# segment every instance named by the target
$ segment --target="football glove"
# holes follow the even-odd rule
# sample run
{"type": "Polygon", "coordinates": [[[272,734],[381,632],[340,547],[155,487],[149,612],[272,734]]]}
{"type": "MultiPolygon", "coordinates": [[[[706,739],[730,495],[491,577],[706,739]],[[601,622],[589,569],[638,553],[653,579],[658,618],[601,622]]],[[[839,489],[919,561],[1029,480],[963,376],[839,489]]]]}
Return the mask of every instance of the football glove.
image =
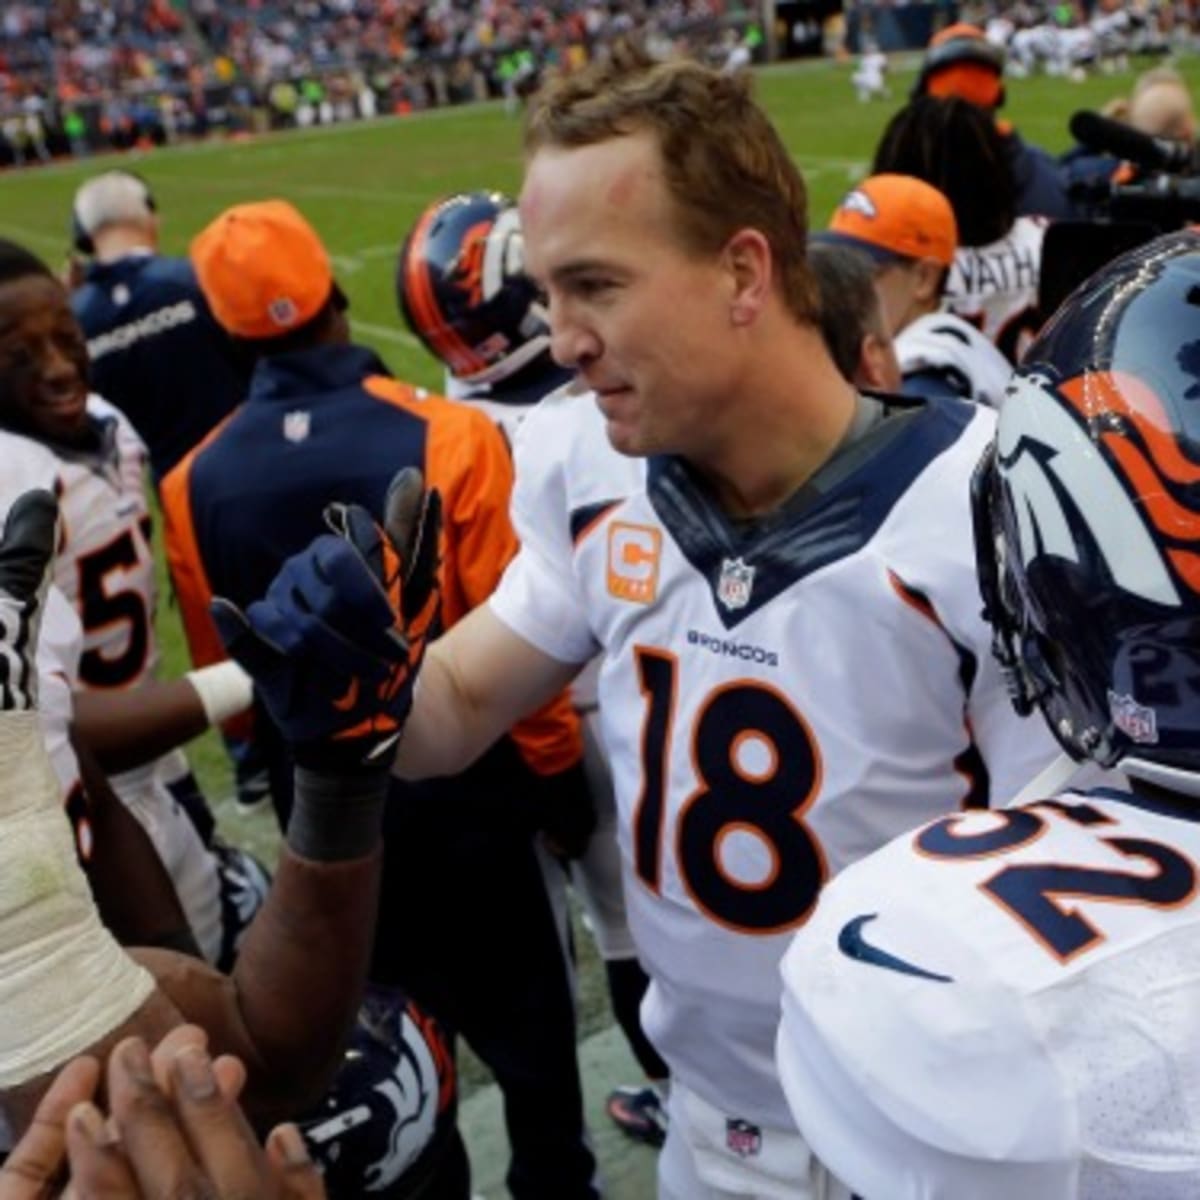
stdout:
{"type": "Polygon", "coordinates": [[[37,675],[35,656],[41,620],[52,571],[57,529],[58,502],[49,491],[38,489],[23,493],[10,508],[0,545],[0,711],[23,711],[37,708],[37,675]]]}
{"type": "Polygon", "coordinates": [[[439,614],[438,557],[441,507],[437,490],[425,491],[420,471],[406,467],[392,482],[385,505],[384,528],[360,505],[331,504],[324,513],[329,530],[284,564],[263,597],[243,611],[221,597],[212,604],[213,617],[228,652],[253,678],[260,697],[302,766],[331,773],[391,765],[412,700],[412,691],[428,638],[439,614]]]}

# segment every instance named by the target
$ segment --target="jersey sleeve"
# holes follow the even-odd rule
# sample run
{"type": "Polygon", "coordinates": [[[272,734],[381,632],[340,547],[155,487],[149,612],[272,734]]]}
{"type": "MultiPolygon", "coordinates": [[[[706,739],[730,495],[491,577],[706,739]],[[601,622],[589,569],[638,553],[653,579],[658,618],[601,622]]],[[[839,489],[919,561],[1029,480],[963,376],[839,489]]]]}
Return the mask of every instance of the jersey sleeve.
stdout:
{"type": "Polygon", "coordinates": [[[942,894],[921,890],[924,881],[905,869],[914,858],[908,835],[839,875],[824,891],[815,916],[796,936],[781,965],[785,990],[776,1056],[785,1093],[802,1132],[823,1164],[859,1195],[904,1200],[1010,1200],[1015,1197],[1047,1199],[1070,1196],[1075,1142],[1073,1106],[1023,1011],[1021,997],[997,981],[966,925],[956,926],[942,894]]]}
{"type": "Polygon", "coordinates": [[[992,411],[975,405],[973,416],[959,444],[950,451],[937,475],[928,480],[931,489],[919,511],[903,512],[902,551],[897,570],[904,580],[927,599],[937,624],[945,631],[958,656],[965,720],[970,741],[986,773],[984,795],[992,806],[1013,800],[1023,786],[1056,757],[1057,747],[1039,714],[1020,718],[1012,706],[1001,670],[992,652],[992,629],[982,616],[983,603],[975,570],[975,547],[969,491],[972,473],[993,433],[997,416],[992,411]]]}
{"type": "Polygon", "coordinates": [[[79,779],[79,768],[70,739],[70,727],[73,716],[72,692],[77,683],[79,658],[82,647],[82,632],[77,614],[70,603],[57,587],[51,586],[48,591],[37,644],[38,696],[39,719],[47,752],[65,796],[79,779]]]}
{"type": "Polygon", "coordinates": [[[58,465],[53,455],[47,448],[32,439],[0,430],[0,527],[14,502],[24,493],[35,488],[46,489],[57,496],[62,493],[58,465]]]}
{"type": "Polygon", "coordinates": [[[544,400],[521,426],[514,448],[518,476],[512,499],[512,517],[521,548],[491,600],[493,612],[516,633],[552,657],[566,663],[584,664],[600,649],[587,622],[587,610],[574,571],[565,475],[570,460],[569,433],[563,426],[563,405],[581,402],[569,396],[562,401],[544,400]],[[546,446],[558,447],[557,454],[545,454],[546,446]]]}

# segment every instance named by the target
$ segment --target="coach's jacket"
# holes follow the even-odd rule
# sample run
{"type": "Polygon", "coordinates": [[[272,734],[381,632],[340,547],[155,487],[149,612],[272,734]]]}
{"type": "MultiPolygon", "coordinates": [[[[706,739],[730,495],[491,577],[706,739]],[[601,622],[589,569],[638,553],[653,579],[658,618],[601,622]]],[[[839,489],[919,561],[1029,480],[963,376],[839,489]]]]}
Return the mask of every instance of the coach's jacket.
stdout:
{"type": "MultiPolygon", "coordinates": [[[[243,607],[262,596],[282,563],[324,530],[322,511],[333,500],[362,504],[381,521],[387,487],[398,469],[416,465],[443,499],[441,626],[446,629],[489,596],[518,546],[508,513],[513,477],[511,460],[501,433],[482,412],[395,380],[372,350],[353,345],[328,345],[261,358],[253,373],[247,401],[162,480],[166,548],[194,664],[200,666],[226,657],[208,612],[213,595],[223,595],[243,607]]],[[[581,760],[582,742],[577,719],[563,698],[516,725],[512,733],[526,765],[539,775],[555,774],[581,760]]]]}
{"type": "Polygon", "coordinates": [[[134,253],[110,262],[93,262],[71,303],[88,340],[92,387],[126,414],[149,450],[151,468],[157,481],[245,398],[251,366],[214,319],[188,260],[134,253]]]}

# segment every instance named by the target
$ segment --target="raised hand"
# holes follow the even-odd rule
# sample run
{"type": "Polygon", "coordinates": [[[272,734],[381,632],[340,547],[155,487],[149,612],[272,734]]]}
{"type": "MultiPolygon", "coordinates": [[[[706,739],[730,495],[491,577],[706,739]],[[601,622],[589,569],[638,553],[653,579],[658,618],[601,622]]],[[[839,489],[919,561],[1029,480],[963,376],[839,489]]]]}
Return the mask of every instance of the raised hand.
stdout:
{"type": "Polygon", "coordinates": [[[408,467],[393,480],[386,502],[384,528],[360,505],[331,504],[325,514],[330,530],[284,564],[264,596],[244,612],[225,599],[214,600],[213,615],[228,652],[253,676],[259,693],[301,765],[324,770],[345,770],[390,763],[412,701],[412,691],[428,637],[435,627],[439,608],[438,553],[441,508],[437,491],[425,491],[420,472],[408,467]]]}

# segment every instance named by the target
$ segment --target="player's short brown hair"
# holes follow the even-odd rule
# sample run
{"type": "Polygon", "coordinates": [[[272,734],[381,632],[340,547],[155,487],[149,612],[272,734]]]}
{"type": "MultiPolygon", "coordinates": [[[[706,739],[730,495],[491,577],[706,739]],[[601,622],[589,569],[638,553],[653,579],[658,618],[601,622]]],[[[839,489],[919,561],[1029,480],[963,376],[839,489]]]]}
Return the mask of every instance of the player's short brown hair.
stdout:
{"type": "Polygon", "coordinates": [[[676,209],[678,234],[684,246],[703,254],[717,254],[736,231],[749,227],[761,231],[770,245],[783,299],[795,318],[811,324],[818,310],[815,287],[807,263],[807,194],[803,178],[767,115],[753,98],[748,81],[684,60],[657,63],[627,56],[549,81],[532,102],[525,126],[525,149],[529,156],[546,147],[577,148],[645,131],[655,135],[661,152],[665,179],[676,209]]]}

